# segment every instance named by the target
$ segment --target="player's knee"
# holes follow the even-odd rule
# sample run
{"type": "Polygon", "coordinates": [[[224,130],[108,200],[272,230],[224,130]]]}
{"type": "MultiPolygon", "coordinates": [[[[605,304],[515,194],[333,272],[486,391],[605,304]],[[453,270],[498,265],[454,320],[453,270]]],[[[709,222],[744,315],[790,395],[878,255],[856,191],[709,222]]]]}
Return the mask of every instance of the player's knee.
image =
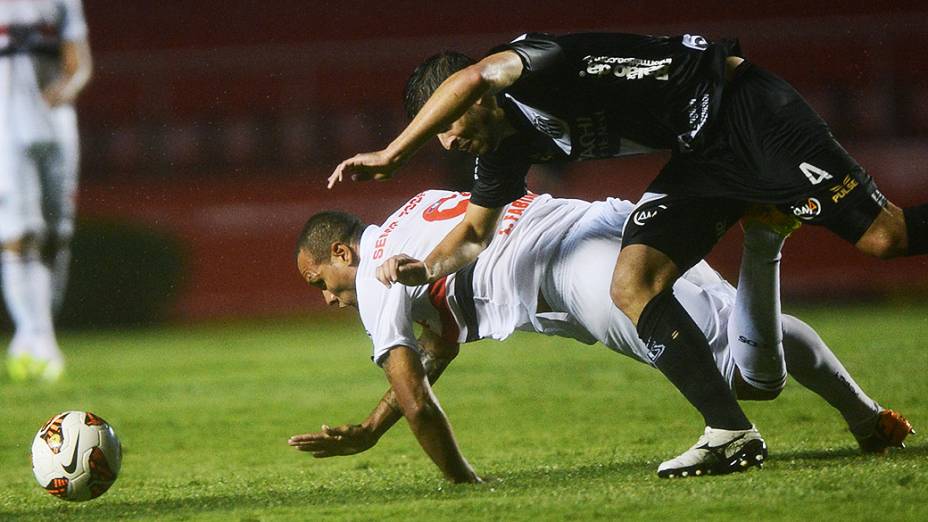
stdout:
{"type": "Polygon", "coordinates": [[[785,379],[784,385],[769,389],[757,387],[747,382],[741,374],[740,371],[736,371],[733,383],[735,394],[738,400],[759,401],[768,401],[776,399],[781,393],[785,386],[785,379]]]}
{"type": "Polygon", "coordinates": [[[21,255],[36,251],[39,249],[40,244],[38,236],[34,234],[26,234],[7,241],[3,242],[2,246],[2,250],[8,252],[18,255],[21,255]]]}
{"type": "Polygon", "coordinates": [[[613,302],[619,309],[634,321],[636,321],[642,310],[654,295],[650,290],[646,280],[641,274],[634,270],[623,270],[619,267],[614,275],[610,289],[610,295],[613,302]]]}

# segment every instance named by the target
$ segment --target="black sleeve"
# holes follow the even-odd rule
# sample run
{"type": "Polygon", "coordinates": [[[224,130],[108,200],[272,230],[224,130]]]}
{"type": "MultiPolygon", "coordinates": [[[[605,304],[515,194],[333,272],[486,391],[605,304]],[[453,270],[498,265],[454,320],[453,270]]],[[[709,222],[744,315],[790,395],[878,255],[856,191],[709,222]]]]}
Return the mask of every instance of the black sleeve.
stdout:
{"type": "Polygon", "coordinates": [[[491,50],[490,54],[509,50],[517,53],[521,59],[524,68],[521,78],[535,75],[542,72],[551,70],[561,64],[564,59],[564,53],[562,48],[552,35],[541,33],[527,33],[509,43],[497,47],[491,50]]]}
{"type": "Polygon", "coordinates": [[[521,197],[527,193],[525,180],[530,164],[527,160],[514,159],[503,154],[489,153],[477,158],[475,166],[475,178],[470,201],[477,205],[488,208],[499,208],[521,197]]]}

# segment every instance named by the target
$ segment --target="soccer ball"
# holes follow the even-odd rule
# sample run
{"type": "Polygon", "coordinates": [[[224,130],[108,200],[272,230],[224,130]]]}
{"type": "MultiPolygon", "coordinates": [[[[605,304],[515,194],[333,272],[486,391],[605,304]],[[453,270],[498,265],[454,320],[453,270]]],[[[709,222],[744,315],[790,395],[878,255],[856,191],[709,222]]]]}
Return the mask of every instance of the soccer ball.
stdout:
{"type": "Polygon", "coordinates": [[[95,498],[107,491],[116,480],[121,464],[121,445],[112,428],[106,421],[90,412],[68,411],[57,415],[48,420],[35,436],[32,446],[33,473],[37,482],[51,494],[62,499],[72,501],[83,501],[95,498]]]}

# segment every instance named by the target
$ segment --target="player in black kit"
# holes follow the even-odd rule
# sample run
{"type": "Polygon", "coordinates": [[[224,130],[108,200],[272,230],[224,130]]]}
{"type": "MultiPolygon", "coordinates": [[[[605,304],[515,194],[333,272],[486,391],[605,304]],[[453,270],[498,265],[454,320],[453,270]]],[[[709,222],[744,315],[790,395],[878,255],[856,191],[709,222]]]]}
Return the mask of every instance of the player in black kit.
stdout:
{"type": "Polygon", "coordinates": [[[787,216],[825,226],[869,254],[885,258],[928,253],[928,205],[902,210],[888,202],[862,168],[838,145],[827,126],[786,82],[741,59],[737,41],[710,42],[699,36],[656,37],[613,33],[562,35],[529,34],[494,49],[479,63],[454,52],[434,56],[417,68],[406,87],[406,109],[413,121],[386,149],[343,160],[329,179],[330,188],[348,172],[354,180],[387,179],[433,135],[449,150],[461,150],[477,156],[471,202],[462,221],[424,261],[396,255],[377,270],[382,283],[425,284],[469,265],[491,240],[501,207],[526,193],[525,178],[531,164],[605,158],[658,150],[673,150],[671,159],[648,189],[629,220],[610,289],[614,303],[636,324],[639,335],[654,352],[653,363],[705,417],[706,433],[691,449],[659,466],[660,477],[737,471],[762,462],[767,453],[763,440],[741,410],[712,361],[707,341],[670,291],[675,279],[708,253],[721,236],[754,203],[774,205],[787,216]]]}

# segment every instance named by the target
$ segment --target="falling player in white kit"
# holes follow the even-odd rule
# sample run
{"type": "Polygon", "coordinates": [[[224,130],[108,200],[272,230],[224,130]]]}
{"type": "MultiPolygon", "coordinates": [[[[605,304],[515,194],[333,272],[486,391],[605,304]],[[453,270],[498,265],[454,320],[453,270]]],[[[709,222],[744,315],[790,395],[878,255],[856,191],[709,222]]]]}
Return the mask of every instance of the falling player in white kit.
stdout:
{"type": "Polygon", "coordinates": [[[91,57],[87,37],[87,28],[80,0],[5,0],[0,3],[0,151],[0,241],[2,245],[2,283],[6,306],[15,325],[15,333],[8,351],[8,371],[15,380],[34,378],[55,381],[63,372],[63,360],[54,333],[53,314],[63,297],[70,257],[69,243],[73,233],[79,150],[76,116],[73,103],[91,77],[91,57]]]}
{"type": "MultiPolygon", "coordinates": [[[[486,338],[505,339],[518,329],[572,338],[591,344],[599,341],[613,350],[650,365],[654,356],[640,339],[631,321],[610,303],[609,284],[612,266],[621,244],[621,231],[634,206],[629,202],[611,199],[594,203],[529,194],[505,207],[493,240],[475,264],[426,286],[384,285],[377,281],[382,260],[400,254],[413,257],[431,250],[462,217],[470,199],[467,194],[431,190],[418,194],[381,225],[364,227],[356,217],[339,213],[319,213],[308,221],[298,242],[298,267],[305,281],[321,290],[329,305],[356,306],[373,344],[372,360],[383,367],[392,387],[363,424],[344,426],[292,437],[289,444],[320,457],[357,453],[371,447],[388,428],[405,414],[421,445],[450,481],[471,482],[480,480],[458,449],[449,425],[429,385],[456,355],[459,343],[486,338]],[[417,340],[413,330],[415,321],[423,325],[423,335],[417,340]]],[[[742,399],[773,399],[786,383],[786,372],[841,411],[865,452],[883,452],[888,446],[899,445],[912,428],[905,419],[868,398],[813,330],[795,317],[780,316],[775,278],[783,236],[756,225],[746,228],[744,272],[751,275],[752,281],[741,280],[739,293],[755,294],[739,304],[747,314],[736,315],[736,290],[702,261],[675,284],[674,292],[709,340],[718,369],[742,399]],[[755,321],[744,317],[770,317],[774,321],[755,321]],[[729,345],[731,337],[751,340],[729,345]]],[[[738,448],[717,457],[675,463],[670,467],[685,476],[735,471],[744,466],[738,448]]],[[[706,439],[679,458],[708,451],[713,437],[707,430],[706,439]]]]}

